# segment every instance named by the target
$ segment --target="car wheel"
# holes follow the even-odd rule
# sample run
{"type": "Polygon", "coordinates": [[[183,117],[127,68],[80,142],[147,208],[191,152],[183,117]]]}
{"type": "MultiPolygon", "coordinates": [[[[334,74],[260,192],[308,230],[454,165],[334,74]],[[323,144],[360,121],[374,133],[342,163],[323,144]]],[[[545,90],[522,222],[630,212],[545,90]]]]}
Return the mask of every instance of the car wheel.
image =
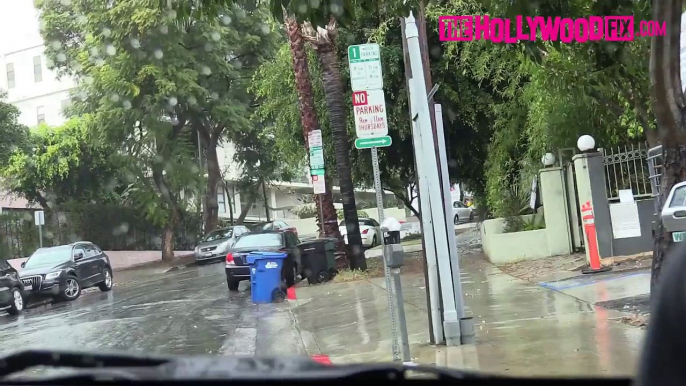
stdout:
{"type": "Polygon", "coordinates": [[[316,281],[317,279],[317,283],[323,283],[329,280],[329,275],[327,271],[323,270],[318,273],[317,276],[316,281]]]}
{"type": "Polygon", "coordinates": [[[98,284],[99,289],[104,292],[110,291],[112,289],[113,283],[113,279],[112,274],[109,268],[104,268],[103,271],[104,281],[98,284]]]}
{"type": "Polygon", "coordinates": [[[286,260],[284,264],[285,264],[283,268],[284,275],[284,279],[286,283],[286,287],[291,287],[295,285],[295,280],[297,276],[297,272],[296,267],[294,263],[287,260],[286,260]]]}
{"type": "Polygon", "coordinates": [[[238,291],[238,286],[239,288],[240,281],[235,279],[229,279],[227,282],[228,287],[229,291],[238,291]]]}
{"type": "Polygon", "coordinates": [[[22,294],[18,288],[14,288],[12,291],[12,299],[11,297],[12,302],[7,310],[8,314],[12,315],[16,315],[22,312],[24,308],[24,300],[22,294]]]}
{"type": "Polygon", "coordinates": [[[470,212],[469,220],[470,222],[474,220],[474,213],[472,212],[470,212]]]}
{"type": "Polygon", "coordinates": [[[76,277],[70,274],[65,281],[65,287],[61,295],[62,300],[71,301],[77,299],[81,293],[81,288],[80,283],[76,277]]]}
{"type": "Polygon", "coordinates": [[[459,224],[459,217],[460,216],[456,215],[454,217],[454,223],[455,225],[459,224]]]}

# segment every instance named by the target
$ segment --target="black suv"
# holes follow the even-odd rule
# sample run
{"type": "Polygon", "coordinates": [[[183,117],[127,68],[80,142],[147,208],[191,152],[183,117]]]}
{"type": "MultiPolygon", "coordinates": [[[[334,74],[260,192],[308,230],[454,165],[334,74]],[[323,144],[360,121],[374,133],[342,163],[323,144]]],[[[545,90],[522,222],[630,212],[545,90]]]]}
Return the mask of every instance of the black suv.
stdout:
{"type": "Polygon", "coordinates": [[[0,309],[5,308],[10,315],[18,315],[24,308],[24,287],[19,278],[18,272],[5,260],[0,260],[0,309]]]}
{"type": "Polygon", "coordinates": [[[22,263],[22,269],[19,273],[20,278],[24,285],[25,293],[30,297],[46,296],[68,301],[77,299],[80,295],[82,289],[97,286],[103,291],[108,291],[112,289],[113,279],[111,265],[108,257],[100,248],[89,242],[77,242],[72,244],[38,249],[26,262],[22,263]]]}

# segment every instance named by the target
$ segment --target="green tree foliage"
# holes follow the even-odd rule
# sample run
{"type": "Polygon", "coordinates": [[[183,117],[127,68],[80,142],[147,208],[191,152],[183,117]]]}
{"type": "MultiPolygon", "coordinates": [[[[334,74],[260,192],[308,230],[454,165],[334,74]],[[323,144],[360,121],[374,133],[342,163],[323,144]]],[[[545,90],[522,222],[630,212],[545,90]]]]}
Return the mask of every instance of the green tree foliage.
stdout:
{"type": "MultiPolygon", "coordinates": [[[[376,14],[372,17],[358,18],[350,28],[341,28],[336,42],[344,83],[349,85],[349,72],[347,60],[347,45],[376,42],[382,46],[382,60],[387,113],[393,145],[379,150],[383,188],[392,192],[409,206],[411,199],[405,190],[416,180],[403,57],[400,24],[398,18],[376,14]]],[[[446,140],[448,144],[449,168],[452,180],[468,182],[473,189],[483,185],[483,165],[490,132],[487,111],[490,98],[488,93],[480,89],[477,80],[463,77],[453,63],[441,60],[440,50],[432,56],[432,67],[435,82],[441,82],[441,87],[435,99],[443,103],[446,140]]],[[[253,89],[260,99],[260,106],[257,110],[257,117],[275,133],[277,146],[290,161],[306,160],[303,137],[296,134],[301,130],[295,83],[288,46],[285,42],[274,59],[261,67],[255,78],[253,89]]],[[[310,67],[320,123],[323,132],[325,158],[328,170],[335,172],[333,154],[333,140],[321,82],[321,71],[314,54],[310,51],[310,67]]],[[[373,185],[370,151],[351,149],[350,155],[354,181],[358,186],[369,187],[373,185]]],[[[430,46],[441,46],[437,34],[430,30],[430,46]]],[[[348,131],[351,138],[355,135],[352,113],[348,116],[348,131]]],[[[352,112],[352,92],[348,90],[346,97],[349,109],[352,112]]]]}
{"type": "MultiPolygon", "coordinates": [[[[532,41],[515,44],[499,44],[481,40],[467,44],[454,42],[444,43],[444,61],[454,62],[467,77],[478,81],[482,89],[487,90],[493,97],[489,107],[492,130],[486,163],[486,203],[496,216],[502,215],[507,208],[507,192],[503,186],[529,185],[534,174],[540,166],[540,158],[544,153],[562,148],[574,148],[578,137],[584,133],[594,136],[599,147],[634,141],[647,141],[653,145],[656,141],[654,119],[648,96],[648,39],[638,38],[633,41],[620,43],[603,41],[580,44],[561,44],[557,42],[532,41]]],[[[648,2],[625,3],[620,1],[598,2],[584,0],[572,2],[550,2],[446,0],[431,2],[427,12],[435,24],[439,15],[488,15],[513,19],[518,15],[532,16],[585,17],[592,15],[614,15],[635,14],[639,19],[646,15],[648,2]]]]}
{"type": "Polygon", "coordinates": [[[7,93],[0,91],[0,138],[3,138],[0,141],[0,167],[7,164],[12,153],[17,150],[25,150],[28,144],[28,128],[18,123],[19,110],[14,106],[3,101],[7,93]]]}
{"type": "Polygon", "coordinates": [[[173,11],[160,9],[154,2],[139,0],[123,1],[111,6],[94,0],[68,2],[43,2],[39,4],[42,14],[42,34],[47,42],[46,53],[59,73],[73,75],[79,80],[72,114],[91,114],[90,126],[95,138],[114,145],[127,157],[128,179],[133,185],[126,193],[126,197],[138,205],[159,224],[165,224],[163,256],[170,258],[173,249],[171,232],[195,202],[193,198],[205,190],[201,185],[208,182],[206,200],[215,211],[205,216],[207,223],[216,224],[216,193],[221,175],[216,154],[216,146],[250,128],[249,113],[251,100],[245,89],[253,68],[262,61],[262,52],[269,52],[273,28],[264,12],[258,9],[251,11],[236,7],[223,9],[216,17],[192,19],[178,24],[173,11]],[[203,182],[197,158],[197,132],[204,145],[209,178],[203,182]]]}
{"type": "Polygon", "coordinates": [[[104,203],[116,201],[118,194],[117,189],[120,185],[118,177],[119,166],[118,158],[112,147],[91,141],[88,135],[88,117],[70,120],[60,127],[52,128],[43,124],[31,130],[26,149],[16,149],[11,156],[7,165],[0,171],[6,188],[11,192],[25,198],[32,203],[40,204],[45,210],[50,211],[53,207],[70,201],[104,203]]]}

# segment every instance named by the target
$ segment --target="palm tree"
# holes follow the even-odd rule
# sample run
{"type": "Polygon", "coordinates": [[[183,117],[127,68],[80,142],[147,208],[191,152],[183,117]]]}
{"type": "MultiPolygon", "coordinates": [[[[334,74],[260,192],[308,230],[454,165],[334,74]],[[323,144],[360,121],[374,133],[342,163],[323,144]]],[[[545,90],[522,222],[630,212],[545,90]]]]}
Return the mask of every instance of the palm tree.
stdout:
{"type": "Polygon", "coordinates": [[[350,166],[350,153],[351,145],[347,130],[347,107],[344,99],[346,94],[341,79],[340,70],[334,42],[336,34],[336,21],[332,17],[325,28],[319,28],[315,31],[309,22],[305,23],[306,32],[305,36],[316,52],[322,68],[322,81],[334,142],[335,156],[341,193],[343,200],[343,210],[347,231],[348,244],[350,252],[349,259],[351,269],[367,270],[366,261],[362,245],[350,166]]]}
{"type": "MultiPolygon", "coordinates": [[[[304,40],[300,25],[295,18],[285,17],[285,22],[293,63],[296,87],[299,101],[301,119],[306,146],[309,147],[308,140],[308,136],[310,132],[319,128],[319,123],[314,101],[314,97],[304,40]]],[[[337,214],[333,204],[333,197],[330,189],[331,183],[329,176],[325,176],[326,186],[326,193],[322,195],[321,199],[315,199],[317,207],[319,213],[323,213],[324,224],[321,224],[319,215],[316,220],[319,224],[320,233],[328,237],[334,237],[339,239],[339,248],[343,248],[344,244],[338,228],[337,214]]]]}

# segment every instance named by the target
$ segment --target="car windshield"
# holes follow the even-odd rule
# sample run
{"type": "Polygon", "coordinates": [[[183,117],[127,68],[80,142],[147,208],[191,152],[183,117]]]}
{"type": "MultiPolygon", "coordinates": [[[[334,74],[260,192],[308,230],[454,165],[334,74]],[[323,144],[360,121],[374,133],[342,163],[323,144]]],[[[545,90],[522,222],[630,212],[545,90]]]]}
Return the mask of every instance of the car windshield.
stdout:
{"type": "Polygon", "coordinates": [[[202,242],[208,242],[226,239],[230,238],[232,235],[233,231],[232,227],[227,229],[222,229],[211,232],[205,236],[202,240],[202,242]]]}
{"type": "Polygon", "coordinates": [[[72,246],[63,246],[62,247],[48,248],[49,249],[38,250],[29,258],[24,267],[25,268],[32,268],[46,266],[52,266],[71,260],[72,256],[72,246]]]}
{"type": "Polygon", "coordinates": [[[279,247],[283,245],[283,235],[279,233],[266,233],[262,234],[257,234],[247,235],[240,238],[237,242],[234,247],[237,248],[264,247],[279,247]]]}
{"type": "Polygon", "coordinates": [[[7,259],[39,297],[70,301],[29,310],[19,318],[6,318],[4,302],[15,288],[0,281],[0,355],[20,348],[81,348],[101,352],[109,349],[184,355],[293,356],[318,353],[331,355],[333,363],[414,361],[505,374],[633,375],[652,300],[651,291],[670,270],[668,252],[686,242],[686,225],[655,218],[666,205],[686,205],[686,187],[667,200],[672,187],[686,180],[686,54],[686,13],[681,1],[535,0],[354,1],[350,0],[6,0],[0,2],[0,259],[7,259]],[[255,250],[289,252],[279,270],[253,271],[245,254],[255,250]],[[295,287],[298,300],[271,305],[256,304],[280,299],[286,287],[295,287]],[[382,218],[389,224],[402,226],[398,231],[382,232],[382,218]],[[50,266],[65,261],[68,269],[57,275],[50,266]],[[83,257],[72,258],[68,245],[76,246],[83,257]],[[272,275],[267,289],[260,275],[272,275]]]}

